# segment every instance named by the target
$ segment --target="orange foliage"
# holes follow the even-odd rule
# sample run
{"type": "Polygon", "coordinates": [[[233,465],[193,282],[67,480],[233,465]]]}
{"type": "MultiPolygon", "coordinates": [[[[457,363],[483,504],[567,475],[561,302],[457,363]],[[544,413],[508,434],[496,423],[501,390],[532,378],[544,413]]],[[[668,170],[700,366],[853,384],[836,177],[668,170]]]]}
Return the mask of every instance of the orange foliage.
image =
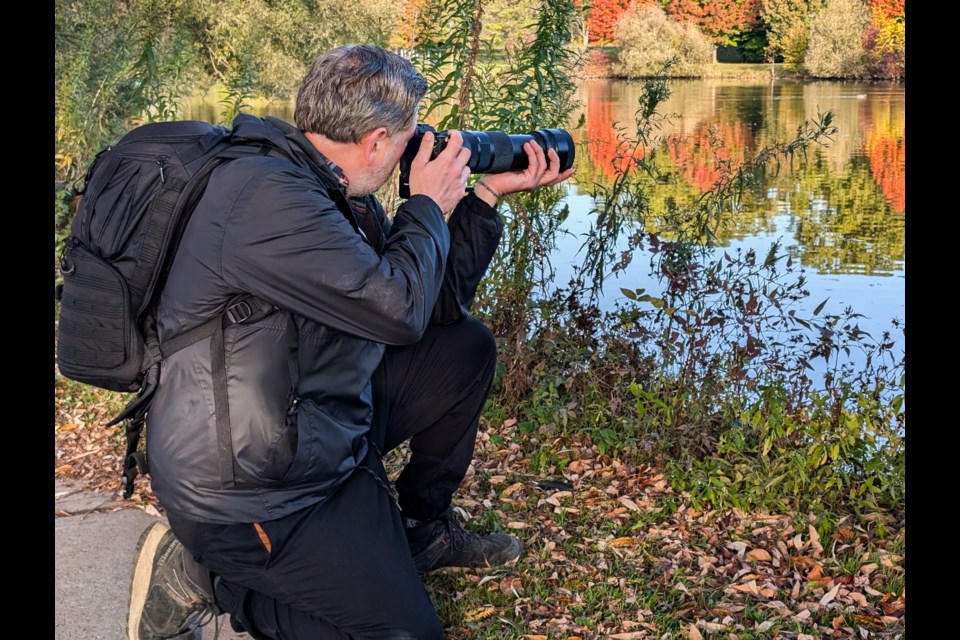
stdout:
{"type": "Polygon", "coordinates": [[[721,165],[726,162],[734,170],[744,162],[749,149],[753,147],[753,134],[742,122],[723,123],[718,122],[701,122],[692,134],[684,136],[671,136],[667,141],[668,154],[673,164],[687,182],[704,192],[712,188],[725,173],[721,165]]]}
{"type": "Polygon", "coordinates": [[[421,13],[425,10],[426,0],[401,0],[400,5],[403,9],[397,12],[397,19],[389,39],[390,47],[397,49],[409,49],[414,47],[417,28],[417,23],[421,17],[421,13]]]}
{"type": "Polygon", "coordinates": [[[592,95],[587,102],[586,132],[588,141],[588,154],[593,165],[601,170],[608,179],[614,180],[617,174],[630,170],[633,164],[631,160],[643,158],[644,148],[628,144],[620,141],[613,126],[614,118],[613,111],[614,103],[609,98],[592,95]]]}
{"type": "Polygon", "coordinates": [[[877,131],[870,131],[867,136],[865,148],[874,180],[895,213],[905,213],[905,138],[898,139],[889,133],[885,134],[877,131]]]}

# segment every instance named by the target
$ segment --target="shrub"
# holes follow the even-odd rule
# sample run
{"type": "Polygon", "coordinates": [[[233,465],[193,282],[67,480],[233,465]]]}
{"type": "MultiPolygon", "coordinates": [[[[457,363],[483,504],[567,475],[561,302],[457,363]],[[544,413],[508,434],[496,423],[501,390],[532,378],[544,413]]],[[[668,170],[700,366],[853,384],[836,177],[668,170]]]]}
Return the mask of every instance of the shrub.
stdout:
{"type": "Polygon", "coordinates": [[[815,77],[836,78],[862,78],[868,75],[869,59],[864,43],[864,34],[870,23],[870,13],[868,7],[860,0],[830,0],[823,10],[813,18],[808,48],[804,63],[806,70],[815,77]]]}
{"type": "Polygon", "coordinates": [[[647,5],[625,13],[616,26],[616,34],[621,46],[618,62],[613,65],[613,73],[623,77],[638,77],[653,76],[663,69],[672,58],[677,60],[671,68],[670,74],[676,76],[689,76],[700,75],[703,65],[711,63],[713,59],[713,45],[694,26],[682,24],[673,20],[657,5],[647,5]]]}
{"type": "Polygon", "coordinates": [[[809,29],[805,21],[802,23],[794,23],[788,28],[781,41],[783,61],[792,69],[797,70],[802,69],[804,60],[807,53],[809,42],[809,29]]]}

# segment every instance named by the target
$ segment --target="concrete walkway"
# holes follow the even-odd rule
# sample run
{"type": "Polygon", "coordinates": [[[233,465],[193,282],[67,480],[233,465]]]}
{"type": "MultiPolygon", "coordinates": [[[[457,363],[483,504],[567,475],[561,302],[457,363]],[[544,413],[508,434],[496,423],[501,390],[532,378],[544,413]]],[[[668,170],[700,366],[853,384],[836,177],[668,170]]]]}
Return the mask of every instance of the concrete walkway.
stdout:
{"type": "MultiPolygon", "coordinates": [[[[55,490],[55,640],[126,640],[126,620],[133,555],[139,536],[150,523],[161,518],[140,509],[125,508],[124,503],[109,495],[78,490],[73,486],[56,481],[55,490]]],[[[226,616],[219,618],[219,640],[250,640],[250,635],[233,633],[226,616]]],[[[214,622],[203,629],[203,640],[214,638],[214,622]]]]}

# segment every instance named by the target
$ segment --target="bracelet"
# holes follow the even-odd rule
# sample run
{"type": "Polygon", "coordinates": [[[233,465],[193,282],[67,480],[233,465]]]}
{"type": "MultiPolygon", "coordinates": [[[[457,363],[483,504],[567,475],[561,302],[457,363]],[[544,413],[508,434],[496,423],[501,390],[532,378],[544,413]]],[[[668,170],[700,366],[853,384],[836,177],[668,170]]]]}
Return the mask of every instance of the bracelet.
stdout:
{"type": "Polygon", "coordinates": [[[481,187],[493,195],[499,200],[503,196],[498,193],[487,185],[481,180],[474,185],[481,187]]]}

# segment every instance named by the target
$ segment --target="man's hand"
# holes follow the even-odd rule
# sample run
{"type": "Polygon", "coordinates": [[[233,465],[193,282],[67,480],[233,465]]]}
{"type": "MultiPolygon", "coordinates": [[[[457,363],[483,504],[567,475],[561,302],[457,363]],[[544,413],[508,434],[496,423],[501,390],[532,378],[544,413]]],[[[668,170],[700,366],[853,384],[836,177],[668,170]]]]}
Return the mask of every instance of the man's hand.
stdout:
{"type": "Polygon", "coordinates": [[[424,134],[418,153],[411,163],[410,174],[410,195],[422,194],[431,197],[440,207],[444,215],[448,214],[462,198],[466,189],[466,182],[471,170],[466,166],[470,156],[470,150],[463,147],[463,139],[459,131],[451,131],[445,148],[434,160],[430,160],[434,143],[434,135],[431,131],[424,134]]]}
{"type": "Polygon", "coordinates": [[[487,175],[478,182],[474,191],[475,195],[492,206],[496,205],[498,198],[511,193],[532,190],[539,187],[557,184],[569,178],[575,172],[572,167],[561,174],[559,170],[561,165],[557,152],[551,148],[545,156],[543,149],[536,143],[528,140],[523,147],[528,159],[528,165],[526,170],[487,175]]]}

